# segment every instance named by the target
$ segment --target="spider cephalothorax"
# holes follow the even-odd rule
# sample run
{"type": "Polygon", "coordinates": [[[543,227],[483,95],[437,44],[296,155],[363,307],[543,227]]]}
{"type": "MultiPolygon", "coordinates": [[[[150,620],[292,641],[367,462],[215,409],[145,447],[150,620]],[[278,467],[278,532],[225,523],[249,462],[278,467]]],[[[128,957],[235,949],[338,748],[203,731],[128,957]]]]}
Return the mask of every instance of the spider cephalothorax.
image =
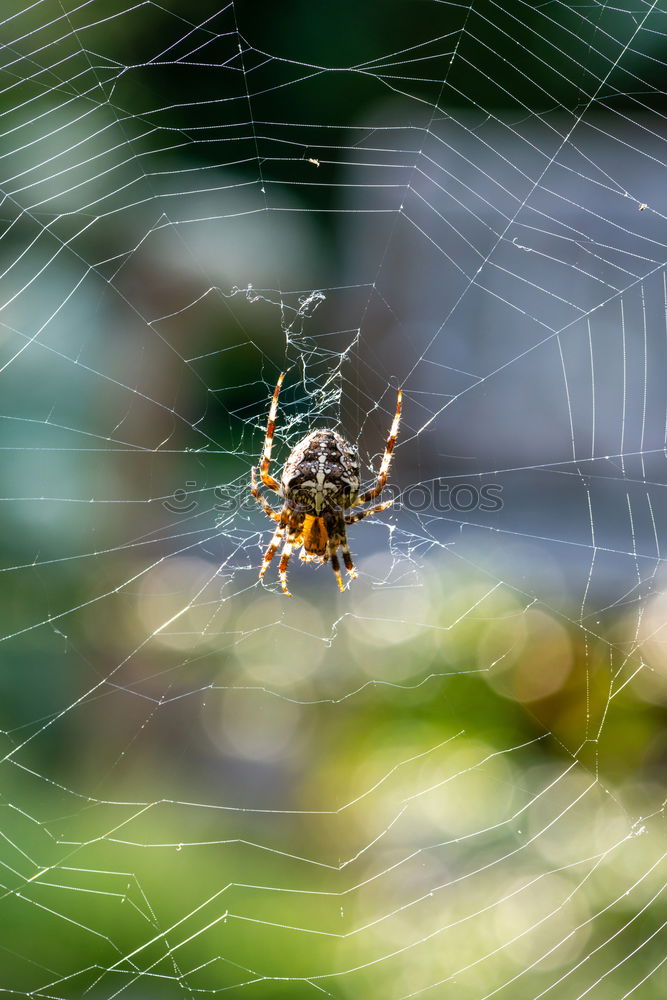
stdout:
{"type": "Polygon", "coordinates": [[[346,526],[389,507],[391,500],[354,513],[347,513],[351,508],[375,498],[382,490],[386,482],[400,419],[402,393],[398,393],[397,406],[375,487],[359,495],[359,460],[356,450],[337,432],[325,429],[312,431],[295,446],[284,467],[280,484],[269,473],[272,441],[283,374],[278,379],[269,413],[260,473],[263,484],[283,497],[284,504],[279,514],[259,492],[255,468],[252,469],[251,492],[268,516],[278,523],[272,540],[266,551],[259,576],[263,577],[270,562],[284,537],[279,573],[283,592],[289,594],[286,581],[287,565],[294,546],[301,545],[300,557],[304,560],[325,562],[330,559],[340,590],[344,589],[337,552],[341,548],[346,569],[352,578],[356,576],[346,536],[346,526]]]}

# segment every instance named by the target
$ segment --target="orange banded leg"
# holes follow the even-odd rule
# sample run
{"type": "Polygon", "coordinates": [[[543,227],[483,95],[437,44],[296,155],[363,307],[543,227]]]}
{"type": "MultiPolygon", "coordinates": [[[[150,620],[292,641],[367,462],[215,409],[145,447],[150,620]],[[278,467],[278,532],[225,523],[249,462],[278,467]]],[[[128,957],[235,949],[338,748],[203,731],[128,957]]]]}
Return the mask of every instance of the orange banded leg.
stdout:
{"type": "Polygon", "coordinates": [[[344,540],[341,544],[344,564],[349,575],[352,579],[357,579],[357,574],[352,559],[347,540],[344,540]]]}
{"type": "Polygon", "coordinates": [[[280,489],[280,485],[273,477],[269,475],[269,467],[271,458],[272,442],[275,426],[280,389],[284,378],[285,373],[281,373],[274,391],[268,418],[267,426],[260,468],[260,475],[263,483],[272,490],[277,491],[280,489]]]}
{"type": "Polygon", "coordinates": [[[337,580],[338,586],[340,591],[343,592],[345,588],[341,577],[340,564],[334,547],[330,543],[329,548],[329,552],[332,568],[337,580]]]}
{"type": "Polygon", "coordinates": [[[379,495],[386,483],[392,459],[395,442],[397,437],[400,423],[402,404],[402,391],[399,390],[397,398],[397,405],[387,441],[380,469],[375,486],[358,497],[354,505],[359,505],[367,502],[379,495]]]}
{"type": "Polygon", "coordinates": [[[281,517],[280,522],[274,533],[271,542],[265,552],[262,565],[259,574],[261,580],[264,576],[269,564],[273,558],[279,546],[285,530],[285,523],[281,517]]]}
{"type": "Polygon", "coordinates": [[[288,537],[283,548],[279,565],[279,574],[281,586],[283,591],[287,596],[292,596],[291,595],[287,587],[287,567],[293,548],[293,541],[288,537]]]}
{"type": "Polygon", "coordinates": [[[377,513],[386,509],[393,504],[394,500],[390,498],[390,500],[383,502],[372,507],[355,513],[346,514],[344,519],[347,526],[361,520],[367,516],[377,513]]]}
{"type": "Polygon", "coordinates": [[[260,505],[269,518],[277,522],[281,522],[281,514],[274,510],[264,496],[260,493],[256,476],[256,469],[254,466],[251,471],[251,493],[260,505]]]}

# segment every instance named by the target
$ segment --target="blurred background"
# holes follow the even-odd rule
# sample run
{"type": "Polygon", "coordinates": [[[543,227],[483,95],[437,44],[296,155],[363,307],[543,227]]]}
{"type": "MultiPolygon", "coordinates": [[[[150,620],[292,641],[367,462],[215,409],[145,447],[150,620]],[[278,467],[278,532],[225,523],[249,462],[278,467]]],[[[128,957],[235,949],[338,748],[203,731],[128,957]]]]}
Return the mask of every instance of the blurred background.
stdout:
{"type": "Polygon", "coordinates": [[[1,14],[2,213],[0,287],[0,437],[3,528],[0,561],[0,989],[11,996],[165,998],[184,996],[378,998],[656,998],[664,996],[665,703],[667,593],[664,569],[667,383],[665,10],[657,5],[408,2],[309,4],[41,0],[29,6],[8,0],[1,14]],[[399,385],[404,389],[403,421],[391,474],[392,509],[350,528],[349,538],[359,577],[340,595],[329,567],[290,563],[290,600],[279,591],[276,559],[261,586],[257,575],[272,529],[247,490],[261,451],[270,400],[279,372],[286,371],[274,444],[275,476],[298,439],[317,426],[335,427],[357,446],[369,485],[378,471],[399,385]]]}

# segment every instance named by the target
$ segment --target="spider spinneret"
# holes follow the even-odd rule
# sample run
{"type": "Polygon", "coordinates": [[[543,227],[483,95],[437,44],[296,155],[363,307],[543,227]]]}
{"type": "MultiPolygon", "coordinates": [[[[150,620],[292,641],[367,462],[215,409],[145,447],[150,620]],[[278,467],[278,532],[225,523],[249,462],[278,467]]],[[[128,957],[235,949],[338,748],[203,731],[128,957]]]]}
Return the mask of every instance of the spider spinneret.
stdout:
{"type": "Polygon", "coordinates": [[[396,409],[376,483],[371,489],[360,494],[359,459],[356,450],[338,432],[326,429],[314,430],[297,443],[286,461],[280,484],[269,473],[272,444],[280,390],[284,377],[284,372],[279,376],[270,408],[260,470],[261,483],[285,499],[281,512],[275,511],[260,491],[254,466],[251,475],[251,492],[269,518],[277,522],[273,538],[266,551],[259,575],[261,579],[280,545],[284,540],[279,567],[279,575],[283,592],[288,595],[287,582],[287,566],[294,547],[301,545],[300,559],[307,561],[331,562],[340,590],[344,590],[337,550],[341,548],[344,562],[350,578],[356,578],[356,573],[347,541],[346,526],[387,508],[392,504],[391,500],[352,513],[349,509],[370,501],[380,494],[386,483],[400,421],[402,394],[399,389],[396,409]]]}

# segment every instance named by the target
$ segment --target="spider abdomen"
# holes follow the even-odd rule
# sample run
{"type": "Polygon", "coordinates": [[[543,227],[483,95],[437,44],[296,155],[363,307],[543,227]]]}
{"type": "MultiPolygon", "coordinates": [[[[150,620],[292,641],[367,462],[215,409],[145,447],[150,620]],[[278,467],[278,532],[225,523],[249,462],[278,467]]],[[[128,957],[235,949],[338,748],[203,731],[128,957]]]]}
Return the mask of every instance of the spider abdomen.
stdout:
{"type": "Polygon", "coordinates": [[[346,509],[354,503],[359,491],[359,460],[356,450],[335,430],[316,430],[304,437],[294,448],[284,466],[280,493],[294,510],[307,515],[319,515],[326,512],[346,509]]]}

